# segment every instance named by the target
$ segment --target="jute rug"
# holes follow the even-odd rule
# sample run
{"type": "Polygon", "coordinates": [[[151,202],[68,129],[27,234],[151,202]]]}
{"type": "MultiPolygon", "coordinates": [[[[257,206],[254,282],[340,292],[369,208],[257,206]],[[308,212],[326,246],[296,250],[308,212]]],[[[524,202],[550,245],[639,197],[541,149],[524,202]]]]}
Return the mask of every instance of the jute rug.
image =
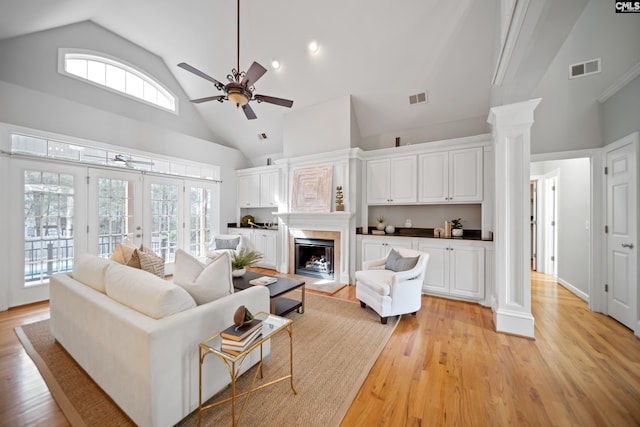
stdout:
{"type": "MultiPolygon", "coordinates": [[[[358,303],[307,293],[304,314],[291,313],[287,316],[294,320],[294,385],[298,395],[293,394],[287,380],[251,394],[247,407],[240,420],[240,426],[274,426],[293,425],[316,426],[336,426],[340,423],[372,366],[386,344],[397,324],[397,318],[391,318],[388,325],[381,325],[378,316],[370,309],[361,309],[358,303]]],[[[16,332],[28,353],[37,365],[53,396],[72,425],[129,425],[133,424],[109,397],[102,391],[49,334],[48,319],[16,328],[16,332]]],[[[272,356],[264,365],[264,382],[286,374],[289,368],[288,335],[282,332],[272,339],[272,356]]],[[[203,426],[230,425],[231,404],[224,404],[203,412],[203,426]]],[[[243,390],[250,383],[255,369],[251,369],[238,380],[238,390],[243,390]]],[[[179,426],[195,426],[197,422],[197,410],[180,422],[179,426]]],[[[228,387],[212,399],[218,399],[229,395],[228,387]]]]}

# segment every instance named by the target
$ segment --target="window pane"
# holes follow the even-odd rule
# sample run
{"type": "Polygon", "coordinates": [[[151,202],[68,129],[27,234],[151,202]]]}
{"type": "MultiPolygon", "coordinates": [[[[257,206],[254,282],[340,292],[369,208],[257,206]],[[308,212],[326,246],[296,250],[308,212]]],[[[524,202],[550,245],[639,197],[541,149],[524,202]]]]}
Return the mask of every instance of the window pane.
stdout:
{"type": "Polygon", "coordinates": [[[156,104],[157,102],[157,89],[149,83],[145,81],[143,83],[144,99],[149,102],[156,104]]]}
{"type": "Polygon", "coordinates": [[[105,66],[106,64],[94,61],[88,61],[88,74],[87,78],[89,80],[102,85],[105,85],[105,74],[106,76],[105,66]]]}
{"type": "Polygon", "coordinates": [[[12,152],[17,153],[21,153],[38,155],[47,156],[47,141],[43,139],[30,137],[26,136],[13,134],[12,137],[12,152]]]}
{"type": "Polygon", "coordinates": [[[122,69],[109,64],[106,64],[106,86],[119,91],[125,92],[125,70],[122,69]]]}
{"type": "Polygon", "coordinates": [[[65,69],[68,73],[87,79],[87,61],[83,59],[66,59],[65,69]]]}
{"type": "Polygon", "coordinates": [[[143,80],[139,77],[131,73],[126,73],[126,93],[139,98],[143,98],[143,80]]]}

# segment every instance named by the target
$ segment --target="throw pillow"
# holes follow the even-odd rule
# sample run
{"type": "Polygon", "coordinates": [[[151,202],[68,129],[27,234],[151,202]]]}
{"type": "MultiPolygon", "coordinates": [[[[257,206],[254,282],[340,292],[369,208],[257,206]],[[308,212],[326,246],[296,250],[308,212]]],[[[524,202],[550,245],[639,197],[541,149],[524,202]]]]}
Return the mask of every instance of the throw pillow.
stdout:
{"type": "Polygon", "coordinates": [[[140,269],[141,268],[140,261],[136,247],[126,244],[122,244],[118,243],[115,247],[113,252],[111,256],[111,260],[115,261],[121,264],[140,269]]]}
{"type": "Polygon", "coordinates": [[[238,236],[238,237],[230,239],[223,239],[215,238],[215,250],[230,249],[235,250],[240,242],[240,236],[238,236]]]}
{"type": "Polygon", "coordinates": [[[98,291],[105,293],[104,275],[106,270],[113,262],[95,255],[87,254],[79,254],[74,260],[72,275],[74,279],[89,286],[98,291]]]}
{"type": "Polygon", "coordinates": [[[182,287],[191,295],[198,305],[204,304],[227,295],[233,294],[234,290],[231,273],[231,259],[228,253],[224,252],[214,260],[207,264],[202,264],[199,260],[183,250],[179,249],[176,252],[173,279],[174,283],[182,287]]]}
{"type": "Polygon", "coordinates": [[[402,271],[406,271],[412,269],[416,265],[419,258],[418,256],[414,257],[404,257],[399,254],[395,249],[391,249],[389,254],[385,265],[385,269],[390,270],[396,272],[402,271]]]}
{"type": "Polygon", "coordinates": [[[163,259],[151,250],[143,246],[142,245],[137,252],[139,259],[141,269],[148,272],[153,274],[161,278],[164,278],[164,272],[165,264],[163,259]]]}

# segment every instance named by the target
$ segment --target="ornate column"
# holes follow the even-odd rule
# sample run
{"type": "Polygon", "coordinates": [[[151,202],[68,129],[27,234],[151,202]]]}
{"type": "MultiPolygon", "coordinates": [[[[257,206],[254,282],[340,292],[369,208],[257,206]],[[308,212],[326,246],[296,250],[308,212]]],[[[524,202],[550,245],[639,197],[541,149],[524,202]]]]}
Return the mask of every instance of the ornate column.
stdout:
{"type": "Polygon", "coordinates": [[[490,110],[488,121],[492,127],[494,154],[495,182],[495,226],[494,230],[495,252],[495,271],[496,289],[494,313],[494,320],[497,331],[534,338],[534,319],[531,313],[530,237],[529,225],[530,221],[529,189],[530,171],[530,132],[533,121],[533,112],[541,99],[535,99],[529,101],[495,107],[490,110]]]}

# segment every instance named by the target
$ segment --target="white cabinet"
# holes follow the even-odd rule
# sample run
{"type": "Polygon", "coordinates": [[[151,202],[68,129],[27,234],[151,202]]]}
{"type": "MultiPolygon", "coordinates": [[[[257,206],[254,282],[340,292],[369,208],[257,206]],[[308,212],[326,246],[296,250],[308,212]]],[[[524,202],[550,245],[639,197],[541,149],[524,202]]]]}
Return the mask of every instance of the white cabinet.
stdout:
{"type": "Polygon", "coordinates": [[[423,288],[425,292],[476,300],[483,300],[485,293],[485,248],[472,242],[431,239],[417,239],[418,250],[428,253],[429,257],[423,288]]]}
{"type": "Polygon", "coordinates": [[[422,203],[476,202],[481,202],[483,198],[483,147],[478,147],[431,153],[419,154],[418,159],[419,168],[418,187],[418,201],[422,203]]]}
{"type": "Polygon", "coordinates": [[[370,204],[398,204],[415,203],[417,200],[417,170],[416,155],[405,156],[371,160],[367,161],[367,202],[370,204]]]}
{"type": "Polygon", "coordinates": [[[254,265],[262,267],[275,269],[277,265],[277,230],[268,230],[245,228],[228,228],[228,234],[234,234],[243,236],[245,242],[249,248],[257,251],[263,254],[263,258],[257,263],[254,265]]]}
{"type": "Polygon", "coordinates": [[[247,175],[241,175],[237,177],[237,202],[239,207],[244,208],[252,208],[259,207],[260,203],[260,195],[259,191],[260,183],[260,175],[256,174],[251,174],[247,175]]]}
{"type": "Polygon", "coordinates": [[[277,208],[279,195],[278,193],[280,180],[279,170],[274,171],[245,173],[237,174],[237,201],[239,208],[251,208],[270,207],[277,208]]]}
{"type": "Polygon", "coordinates": [[[361,242],[361,262],[374,260],[383,258],[387,256],[391,249],[395,247],[410,248],[412,247],[412,241],[410,238],[378,236],[363,236],[361,242]]]}
{"type": "Polygon", "coordinates": [[[253,230],[253,244],[256,250],[263,254],[263,258],[256,265],[267,268],[275,269],[277,264],[277,231],[271,230],[253,230]]]}
{"type": "Polygon", "coordinates": [[[274,171],[272,172],[266,172],[260,174],[260,205],[263,207],[277,207],[278,205],[279,171],[274,171]]]}

